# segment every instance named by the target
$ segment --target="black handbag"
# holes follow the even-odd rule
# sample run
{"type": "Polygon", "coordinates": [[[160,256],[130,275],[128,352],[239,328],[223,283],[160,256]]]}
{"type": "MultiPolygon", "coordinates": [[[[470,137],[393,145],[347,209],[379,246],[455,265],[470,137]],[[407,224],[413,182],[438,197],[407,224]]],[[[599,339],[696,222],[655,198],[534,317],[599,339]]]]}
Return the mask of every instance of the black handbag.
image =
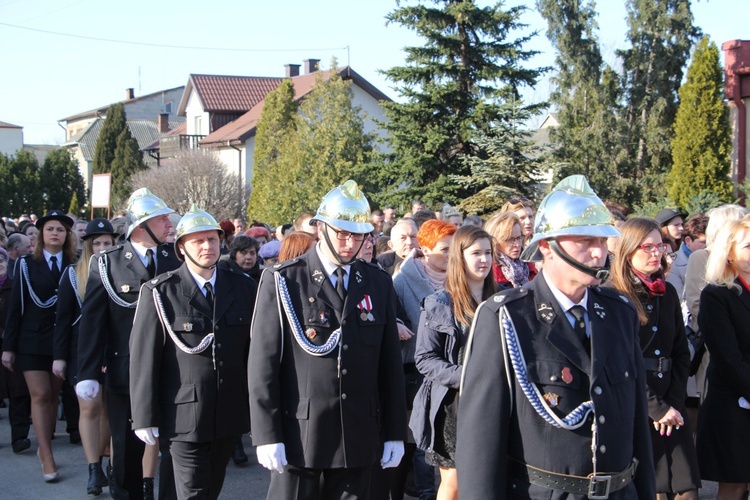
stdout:
{"type": "Polygon", "coordinates": [[[701,364],[704,355],[706,351],[706,347],[700,331],[693,330],[688,324],[685,328],[687,338],[693,348],[695,355],[691,358],[689,375],[692,376],[696,374],[701,364]]]}

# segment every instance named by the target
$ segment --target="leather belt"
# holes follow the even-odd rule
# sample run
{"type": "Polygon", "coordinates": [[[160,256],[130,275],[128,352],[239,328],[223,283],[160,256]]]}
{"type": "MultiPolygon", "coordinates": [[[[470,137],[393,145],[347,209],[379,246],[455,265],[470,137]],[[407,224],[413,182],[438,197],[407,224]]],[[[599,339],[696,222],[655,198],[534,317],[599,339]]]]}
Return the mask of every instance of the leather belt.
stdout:
{"type": "Polygon", "coordinates": [[[672,362],[671,358],[663,357],[657,358],[644,358],[644,364],[645,370],[649,371],[653,371],[659,373],[666,373],[670,371],[672,366],[672,362]]]}
{"type": "Polygon", "coordinates": [[[634,458],[630,466],[621,472],[614,474],[598,473],[594,476],[587,477],[555,473],[528,465],[509,457],[509,472],[518,479],[541,487],[573,494],[586,496],[591,499],[608,499],[610,494],[627,486],[634,478],[639,460],[634,458]]]}

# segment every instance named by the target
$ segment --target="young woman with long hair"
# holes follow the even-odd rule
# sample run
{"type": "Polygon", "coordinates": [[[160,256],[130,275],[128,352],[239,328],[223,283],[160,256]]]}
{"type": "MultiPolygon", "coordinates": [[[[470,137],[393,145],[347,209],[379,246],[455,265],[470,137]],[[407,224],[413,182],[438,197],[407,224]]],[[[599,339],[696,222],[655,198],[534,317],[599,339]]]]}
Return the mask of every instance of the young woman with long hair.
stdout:
{"type": "MultiPolygon", "coordinates": [[[[82,254],[78,262],[65,269],[59,284],[56,312],[57,319],[54,332],[54,352],[53,373],[62,380],[66,380],[73,388],[78,381],[77,374],[78,329],[80,318],[81,305],[85,297],[85,290],[88,279],[91,256],[115,245],[116,234],[111,223],[104,218],[96,218],[87,224],[86,234],[83,238],[82,254]]],[[[104,399],[104,391],[99,391],[98,396],[89,401],[78,398],[80,410],[79,430],[88,465],[89,474],[86,493],[93,495],[101,494],[102,488],[108,484],[102,468],[101,462],[109,441],[110,434],[104,399]]]]}
{"type": "Polygon", "coordinates": [[[42,467],[44,480],[51,483],[59,478],[51,446],[51,438],[54,434],[57,409],[62,380],[52,374],[53,354],[53,334],[58,285],[62,269],[76,260],[77,239],[72,231],[73,221],[61,211],[53,210],[36,222],[36,226],[40,231],[33,254],[22,257],[17,261],[13,289],[8,310],[2,358],[3,365],[11,371],[18,370],[23,372],[30,392],[32,420],[39,447],[37,451],[42,467]]]}
{"type": "Polygon", "coordinates": [[[708,371],[708,392],[699,412],[697,444],[702,479],[719,482],[718,499],[745,499],[750,483],[750,468],[746,467],[750,460],[750,372],[750,244],[750,214],[741,220],[727,222],[719,231],[712,245],[706,269],[707,286],[701,291],[698,323],[710,355],[708,371]]]}
{"type": "Polygon", "coordinates": [[[692,431],[686,416],[685,402],[690,363],[690,357],[679,298],[673,286],[663,279],[667,265],[666,255],[671,249],[663,240],[659,226],[654,219],[634,218],[625,222],[619,229],[622,234],[616,247],[612,270],[611,285],[628,298],[635,307],[640,321],[639,339],[645,365],[649,416],[652,422],[651,437],[656,475],[657,498],[673,498],[683,500],[697,500],[701,484],[692,431]]]}
{"type": "Polygon", "coordinates": [[[524,246],[533,236],[534,230],[533,226],[534,222],[534,203],[530,200],[524,197],[520,197],[516,198],[512,198],[503,205],[500,212],[514,212],[519,218],[521,224],[524,241],[524,246]]]}
{"type": "Polygon", "coordinates": [[[468,225],[460,227],[453,236],[449,253],[445,288],[425,298],[424,307],[419,323],[415,359],[417,367],[425,379],[415,399],[410,425],[418,446],[426,451],[427,462],[440,467],[441,482],[437,498],[443,500],[458,498],[458,484],[454,458],[456,441],[456,419],[459,401],[458,392],[463,361],[463,354],[473,316],[479,304],[494,294],[496,290],[495,280],[491,273],[494,256],[493,238],[485,231],[475,226],[468,225]]]}

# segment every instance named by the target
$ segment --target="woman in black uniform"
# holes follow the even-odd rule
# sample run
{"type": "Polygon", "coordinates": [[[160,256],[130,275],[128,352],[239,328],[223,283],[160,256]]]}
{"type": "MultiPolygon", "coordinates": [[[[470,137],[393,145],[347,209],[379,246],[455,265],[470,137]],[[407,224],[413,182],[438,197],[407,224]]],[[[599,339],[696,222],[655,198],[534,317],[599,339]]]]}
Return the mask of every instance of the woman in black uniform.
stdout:
{"type": "Polygon", "coordinates": [[[13,288],[8,309],[2,359],[3,366],[12,371],[23,371],[32,400],[32,420],[39,447],[37,452],[42,465],[44,481],[55,482],[59,478],[51,446],[51,438],[54,433],[55,420],[62,380],[52,375],[53,349],[53,334],[58,285],[62,270],[76,259],[77,240],[71,229],[73,221],[60,210],[52,210],[36,222],[36,226],[40,231],[33,254],[24,256],[17,261],[13,288]]]}

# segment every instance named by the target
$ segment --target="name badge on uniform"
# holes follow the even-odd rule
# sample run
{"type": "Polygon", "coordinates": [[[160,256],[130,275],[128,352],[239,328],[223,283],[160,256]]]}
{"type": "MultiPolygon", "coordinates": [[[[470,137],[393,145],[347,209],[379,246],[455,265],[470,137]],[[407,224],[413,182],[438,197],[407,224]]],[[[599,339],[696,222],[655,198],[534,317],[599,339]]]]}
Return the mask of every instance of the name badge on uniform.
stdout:
{"type": "Polygon", "coordinates": [[[363,300],[356,306],[360,311],[360,319],[363,321],[374,321],[374,317],[372,313],[373,306],[369,295],[364,295],[363,300]]]}

